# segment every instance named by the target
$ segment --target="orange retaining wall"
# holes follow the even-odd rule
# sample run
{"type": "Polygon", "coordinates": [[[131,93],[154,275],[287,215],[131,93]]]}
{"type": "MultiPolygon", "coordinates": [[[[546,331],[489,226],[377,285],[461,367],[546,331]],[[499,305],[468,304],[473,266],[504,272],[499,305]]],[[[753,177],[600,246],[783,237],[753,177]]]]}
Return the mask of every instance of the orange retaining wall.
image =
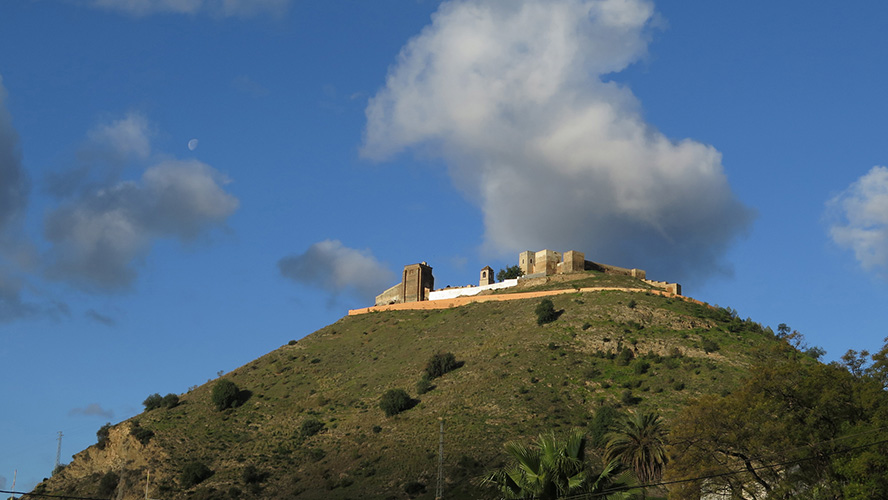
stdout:
{"type": "Polygon", "coordinates": [[[447,309],[473,303],[495,301],[515,300],[535,298],[570,293],[608,291],[620,291],[629,292],[648,293],[677,298],[702,305],[706,304],[692,298],[681,296],[660,290],[633,288],[607,287],[594,288],[567,289],[532,292],[514,293],[498,295],[480,295],[430,301],[424,301],[376,306],[351,310],[347,311],[349,316],[382,311],[447,309]]]}

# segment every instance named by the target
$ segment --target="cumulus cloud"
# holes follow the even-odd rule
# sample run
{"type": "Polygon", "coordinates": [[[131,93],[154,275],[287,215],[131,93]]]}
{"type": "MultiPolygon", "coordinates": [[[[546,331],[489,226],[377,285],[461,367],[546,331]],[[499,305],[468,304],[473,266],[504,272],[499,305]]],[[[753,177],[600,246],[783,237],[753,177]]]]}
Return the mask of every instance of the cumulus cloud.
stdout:
{"type": "Polygon", "coordinates": [[[829,234],[832,240],[841,247],[852,250],[859,264],[866,270],[876,271],[883,274],[888,272],[888,169],[884,166],[875,166],[868,173],[861,177],[827,203],[827,215],[830,220],[829,234]]]}
{"type": "Polygon", "coordinates": [[[278,267],[283,276],[298,283],[321,288],[335,295],[345,292],[352,293],[365,300],[371,300],[382,291],[392,285],[397,279],[395,274],[377,260],[369,251],[350,248],[345,246],[338,240],[324,240],[310,246],[306,252],[300,255],[287,256],[279,260],[278,267]]]}
{"type": "Polygon", "coordinates": [[[215,16],[228,17],[247,17],[262,14],[282,15],[287,9],[291,0],[89,0],[86,4],[94,7],[119,12],[139,17],[148,15],[168,13],[175,14],[193,14],[208,13],[215,16]]]}
{"type": "Polygon", "coordinates": [[[720,260],[730,243],[747,229],[753,214],[731,193],[717,149],[689,139],[673,141],[644,121],[639,101],[628,88],[607,80],[607,75],[622,70],[646,54],[651,22],[656,16],[652,4],[644,0],[544,0],[498,1],[469,0],[442,2],[430,25],[405,45],[388,74],[385,85],[369,102],[362,155],[381,162],[409,148],[420,148],[446,159],[453,183],[481,206],[485,223],[485,248],[500,255],[545,248],[584,251],[589,259],[647,269],[667,278],[702,277],[723,267],[720,260]]]}
{"type": "Polygon", "coordinates": [[[113,419],[113,411],[104,409],[99,403],[92,403],[83,408],[75,408],[70,411],[68,415],[75,416],[99,416],[108,419],[113,419]]]}
{"type": "Polygon", "coordinates": [[[49,213],[45,222],[45,236],[52,244],[48,274],[51,278],[68,281],[82,288],[97,291],[110,291],[128,288],[136,276],[135,264],[147,254],[153,242],[159,238],[174,238],[186,242],[194,239],[212,227],[221,225],[239,206],[238,200],[222,188],[229,180],[210,166],[195,160],[186,161],[168,160],[147,169],[139,181],[125,181],[91,191],[49,213]]]}

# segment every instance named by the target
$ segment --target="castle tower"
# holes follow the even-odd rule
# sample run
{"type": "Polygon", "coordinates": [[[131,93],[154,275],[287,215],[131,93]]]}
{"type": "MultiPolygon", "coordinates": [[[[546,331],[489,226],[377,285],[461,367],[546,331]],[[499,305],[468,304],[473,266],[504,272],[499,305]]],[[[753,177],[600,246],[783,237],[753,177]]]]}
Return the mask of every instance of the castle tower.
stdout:
{"type": "Polygon", "coordinates": [[[492,268],[488,266],[486,266],[481,270],[480,275],[479,286],[483,286],[488,285],[496,283],[495,282],[494,272],[492,268]]]}
{"type": "Polygon", "coordinates": [[[546,276],[556,274],[558,270],[558,265],[561,261],[561,254],[551,250],[546,249],[536,252],[534,270],[535,273],[545,273],[546,276]]]}
{"type": "Polygon", "coordinates": [[[585,267],[585,258],[583,253],[575,251],[566,251],[563,256],[563,262],[561,266],[561,272],[566,274],[580,272],[584,271],[585,267]]]}
{"type": "Polygon", "coordinates": [[[534,273],[534,268],[535,256],[534,252],[526,251],[519,254],[519,267],[525,276],[529,275],[534,273]]]}
{"type": "Polygon", "coordinates": [[[405,266],[402,277],[401,294],[401,298],[403,303],[428,300],[429,292],[434,290],[434,278],[432,274],[432,267],[425,262],[421,263],[405,266]]]}

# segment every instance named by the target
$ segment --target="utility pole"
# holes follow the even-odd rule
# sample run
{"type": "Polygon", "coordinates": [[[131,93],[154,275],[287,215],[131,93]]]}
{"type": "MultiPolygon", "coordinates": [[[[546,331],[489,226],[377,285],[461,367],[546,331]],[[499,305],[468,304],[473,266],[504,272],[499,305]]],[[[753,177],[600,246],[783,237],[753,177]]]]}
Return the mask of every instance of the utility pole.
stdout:
{"type": "Polygon", "coordinates": [[[438,500],[443,500],[443,484],[444,480],[443,475],[443,465],[444,443],[444,422],[443,417],[439,417],[440,426],[439,437],[439,450],[438,473],[435,497],[438,500]]]}
{"type": "Polygon", "coordinates": [[[53,472],[54,474],[60,465],[60,460],[61,446],[63,434],[62,431],[58,431],[58,443],[54,469],[53,468],[53,472]]]}

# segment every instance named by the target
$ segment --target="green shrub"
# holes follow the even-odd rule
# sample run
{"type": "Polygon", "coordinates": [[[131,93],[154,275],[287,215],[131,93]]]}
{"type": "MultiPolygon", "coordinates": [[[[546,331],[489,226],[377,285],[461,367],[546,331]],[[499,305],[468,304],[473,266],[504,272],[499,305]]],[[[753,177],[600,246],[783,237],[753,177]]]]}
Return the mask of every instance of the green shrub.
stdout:
{"type": "Polygon", "coordinates": [[[650,363],[646,361],[642,360],[643,361],[636,362],[633,367],[635,374],[643,374],[647,373],[650,367],[650,363]]]}
{"type": "Polygon", "coordinates": [[[258,484],[264,481],[268,477],[268,473],[260,472],[254,465],[249,465],[243,469],[242,476],[243,482],[246,484],[258,484]]]}
{"type": "Polygon", "coordinates": [[[673,389],[676,391],[680,391],[684,390],[685,386],[684,382],[678,381],[676,381],[673,385],[673,389]]]}
{"type": "Polygon", "coordinates": [[[179,397],[175,394],[169,393],[162,398],[162,406],[168,409],[174,408],[174,407],[178,406],[179,402],[179,397]]]}
{"type": "Polygon", "coordinates": [[[428,376],[430,380],[441,376],[459,367],[457,362],[453,353],[448,352],[446,353],[438,353],[432,356],[428,361],[425,368],[425,372],[428,376]]]}
{"type": "Polygon", "coordinates": [[[325,425],[324,423],[313,417],[309,417],[304,421],[302,423],[299,430],[299,435],[304,439],[313,436],[317,434],[324,429],[325,425]]]}
{"type": "Polygon", "coordinates": [[[130,434],[144,445],[148,444],[153,436],[154,436],[154,432],[148,429],[141,427],[138,421],[133,421],[131,424],[130,434]]]}
{"type": "Polygon", "coordinates": [[[421,395],[426,393],[430,391],[434,387],[427,373],[425,373],[417,383],[416,386],[417,394],[421,395]]]}
{"type": "Polygon", "coordinates": [[[143,402],[144,408],[145,406],[145,411],[151,411],[161,407],[163,403],[163,399],[158,392],[148,396],[143,402]]]}
{"type": "Polygon", "coordinates": [[[616,364],[619,366],[627,366],[634,356],[633,350],[626,348],[628,349],[622,349],[619,353],[616,358],[616,364]]]}
{"type": "Polygon", "coordinates": [[[543,299],[538,305],[535,310],[535,313],[537,317],[537,324],[541,325],[555,321],[558,317],[558,313],[554,310],[554,305],[550,299],[543,299]]]}
{"type": "Polygon", "coordinates": [[[509,266],[504,269],[500,269],[496,276],[497,282],[502,282],[508,279],[514,279],[523,276],[523,272],[518,265],[512,265],[514,266],[509,266]]]}
{"type": "Polygon", "coordinates": [[[100,449],[104,449],[109,442],[109,437],[111,425],[110,422],[102,426],[97,432],[97,447],[100,449]]]}
{"type": "Polygon", "coordinates": [[[110,497],[115,490],[119,482],[119,477],[116,473],[108,471],[102,478],[99,483],[98,496],[103,497],[110,497]]]}
{"type": "Polygon", "coordinates": [[[199,461],[193,461],[186,464],[183,468],[180,474],[179,479],[180,486],[187,489],[200,483],[213,475],[213,471],[209,469],[206,465],[199,461]]]}
{"type": "Polygon", "coordinates": [[[381,432],[383,427],[376,425],[371,428],[372,432],[377,434],[381,432]]]}
{"type": "Polygon", "coordinates": [[[217,381],[212,390],[211,398],[217,409],[221,411],[229,408],[237,406],[239,390],[235,383],[225,379],[217,381]]]}
{"type": "Polygon", "coordinates": [[[713,352],[717,351],[721,348],[716,342],[712,340],[707,338],[703,338],[701,343],[704,350],[707,354],[713,352]]]}
{"type": "Polygon", "coordinates": [[[606,435],[614,429],[619,422],[621,416],[618,410],[609,405],[605,405],[596,410],[589,425],[589,442],[593,447],[600,448],[606,444],[606,435]]]}
{"type": "Polygon", "coordinates": [[[383,394],[380,401],[379,406],[385,413],[387,417],[393,416],[412,407],[415,403],[403,389],[390,389],[383,394]]]}
{"type": "Polygon", "coordinates": [[[633,309],[637,306],[637,302],[633,299],[629,301],[630,302],[626,305],[631,309],[633,309]]]}
{"type": "Polygon", "coordinates": [[[621,401],[624,405],[631,406],[637,404],[641,399],[633,396],[631,390],[627,389],[622,392],[621,397],[621,401]]]}
{"type": "Polygon", "coordinates": [[[426,492],[426,487],[423,483],[416,481],[408,481],[403,487],[404,492],[411,496],[418,495],[426,492]]]}

